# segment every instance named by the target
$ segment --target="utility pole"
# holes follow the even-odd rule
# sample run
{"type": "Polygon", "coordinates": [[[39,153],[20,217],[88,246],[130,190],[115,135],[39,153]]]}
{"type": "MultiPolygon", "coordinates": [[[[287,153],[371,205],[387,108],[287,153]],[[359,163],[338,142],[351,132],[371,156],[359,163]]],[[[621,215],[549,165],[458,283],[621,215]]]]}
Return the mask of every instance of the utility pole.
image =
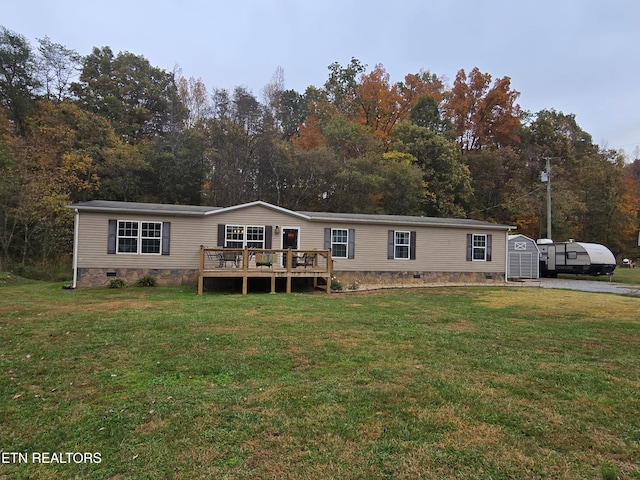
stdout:
{"type": "Polygon", "coordinates": [[[547,238],[552,239],[551,209],[551,167],[550,163],[551,157],[544,157],[546,161],[546,171],[541,172],[541,181],[546,182],[547,186],[547,228],[546,232],[547,234],[547,238]]]}

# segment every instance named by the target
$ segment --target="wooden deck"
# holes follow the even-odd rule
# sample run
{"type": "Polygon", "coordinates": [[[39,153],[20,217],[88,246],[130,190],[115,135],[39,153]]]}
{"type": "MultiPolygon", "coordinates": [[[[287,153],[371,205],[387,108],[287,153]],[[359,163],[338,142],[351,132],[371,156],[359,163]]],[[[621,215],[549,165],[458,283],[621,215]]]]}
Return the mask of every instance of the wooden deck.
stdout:
{"type": "Polygon", "coordinates": [[[275,292],[276,278],[286,278],[286,292],[291,293],[292,278],[306,277],[314,279],[314,287],[321,287],[325,289],[328,295],[331,291],[332,262],[330,250],[253,249],[209,248],[201,246],[200,253],[198,288],[198,296],[203,294],[204,278],[242,278],[242,294],[248,294],[248,278],[271,278],[271,291],[275,292]],[[318,285],[318,279],[325,279],[325,285],[318,285]]]}

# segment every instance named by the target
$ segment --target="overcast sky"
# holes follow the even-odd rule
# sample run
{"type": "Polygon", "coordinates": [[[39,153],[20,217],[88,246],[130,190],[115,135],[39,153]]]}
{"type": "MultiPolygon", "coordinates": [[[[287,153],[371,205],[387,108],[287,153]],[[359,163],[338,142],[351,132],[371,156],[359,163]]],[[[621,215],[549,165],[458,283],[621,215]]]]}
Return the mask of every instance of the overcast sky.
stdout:
{"type": "Polygon", "coordinates": [[[272,78],[278,66],[284,70],[286,87],[302,92],[310,85],[321,87],[328,77],[328,66],[335,61],[346,66],[354,56],[370,69],[382,63],[394,82],[403,80],[405,75],[425,70],[452,82],[460,68],[468,72],[477,67],[494,78],[510,76],[512,88],[522,93],[518,102],[523,109],[534,112],[547,108],[574,115],[580,127],[592,135],[594,142],[603,147],[626,150],[631,156],[640,143],[640,0],[386,0],[236,0],[223,2],[216,0],[112,0],[105,2],[66,0],[3,0],[0,10],[0,25],[25,36],[35,47],[44,36],[85,56],[94,47],[110,46],[115,53],[126,51],[146,57],[153,66],[171,71],[178,65],[185,77],[201,78],[208,89],[247,86],[260,100],[262,89],[272,78]]]}

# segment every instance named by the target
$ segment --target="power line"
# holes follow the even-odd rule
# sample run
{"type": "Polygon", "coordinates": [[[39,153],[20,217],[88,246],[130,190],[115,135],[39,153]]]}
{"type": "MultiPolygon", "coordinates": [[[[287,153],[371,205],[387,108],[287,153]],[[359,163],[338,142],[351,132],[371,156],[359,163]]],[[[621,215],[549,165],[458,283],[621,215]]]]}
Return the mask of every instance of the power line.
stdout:
{"type": "Polygon", "coordinates": [[[547,186],[540,186],[535,189],[519,197],[510,200],[506,202],[482,209],[471,212],[467,215],[472,215],[478,213],[484,212],[493,209],[510,205],[515,202],[522,199],[527,197],[541,190],[547,186]]]}
{"type": "Polygon", "coordinates": [[[636,142],[630,143],[623,145],[616,147],[618,148],[622,148],[630,146],[640,145],[640,141],[636,142]]]}

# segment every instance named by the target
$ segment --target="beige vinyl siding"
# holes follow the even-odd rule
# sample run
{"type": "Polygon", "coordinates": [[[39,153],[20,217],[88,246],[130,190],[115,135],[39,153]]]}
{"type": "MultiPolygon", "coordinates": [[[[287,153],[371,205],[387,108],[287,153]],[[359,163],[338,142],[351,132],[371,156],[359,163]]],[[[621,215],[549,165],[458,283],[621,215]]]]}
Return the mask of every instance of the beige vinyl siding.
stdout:
{"type": "Polygon", "coordinates": [[[504,273],[505,269],[506,243],[506,232],[499,230],[473,230],[461,228],[423,227],[412,225],[379,225],[330,223],[313,225],[313,238],[319,238],[319,248],[323,248],[323,236],[324,228],[355,228],[355,259],[334,259],[334,271],[413,271],[472,272],[504,273]],[[416,259],[387,259],[388,230],[409,231],[416,231],[416,259]],[[492,234],[492,261],[466,261],[466,242],[468,233],[483,234],[492,234]]]}
{"type": "MultiPolygon", "coordinates": [[[[313,223],[303,217],[292,215],[259,205],[254,206],[232,210],[217,214],[207,217],[207,222],[211,222],[211,228],[217,229],[218,224],[231,225],[260,226],[269,226],[273,227],[271,248],[277,249],[282,248],[282,230],[285,228],[300,228],[298,239],[300,249],[322,249],[324,240],[324,227],[313,223]],[[280,234],[275,232],[276,226],[280,227],[280,234]]],[[[216,245],[215,240],[212,246],[216,245]]]]}
{"type": "Polygon", "coordinates": [[[85,268],[192,268],[197,269],[199,264],[199,253],[200,245],[215,246],[216,233],[215,228],[208,230],[204,217],[185,217],[141,215],[135,214],[80,212],[78,256],[78,268],[85,268]],[[107,254],[108,223],[110,219],[120,220],[160,222],[171,222],[170,255],[134,254],[107,254]]]}
{"type": "Polygon", "coordinates": [[[272,249],[281,249],[282,228],[299,228],[299,249],[324,249],[324,228],[355,229],[355,259],[334,259],[334,271],[386,271],[393,272],[410,271],[471,272],[504,273],[506,256],[506,232],[502,228],[490,229],[430,227],[413,224],[374,224],[338,221],[313,222],[300,215],[292,214],[262,205],[255,205],[202,216],[189,216],[80,212],[78,258],[78,268],[119,268],[198,269],[200,244],[212,248],[217,246],[218,225],[272,226],[272,249]],[[138,221],[171,222],[171,234],[170,255],[107,254],[108,219],[138,221]],[[416,259],[387,259],[388,230],[416,231],[416,259]],[[466,241],[468,233],[492,235],[492,261],[466,261],[466,241]],[[276,225],[281,228],[280,235],[275,230],[276,225]]]}

